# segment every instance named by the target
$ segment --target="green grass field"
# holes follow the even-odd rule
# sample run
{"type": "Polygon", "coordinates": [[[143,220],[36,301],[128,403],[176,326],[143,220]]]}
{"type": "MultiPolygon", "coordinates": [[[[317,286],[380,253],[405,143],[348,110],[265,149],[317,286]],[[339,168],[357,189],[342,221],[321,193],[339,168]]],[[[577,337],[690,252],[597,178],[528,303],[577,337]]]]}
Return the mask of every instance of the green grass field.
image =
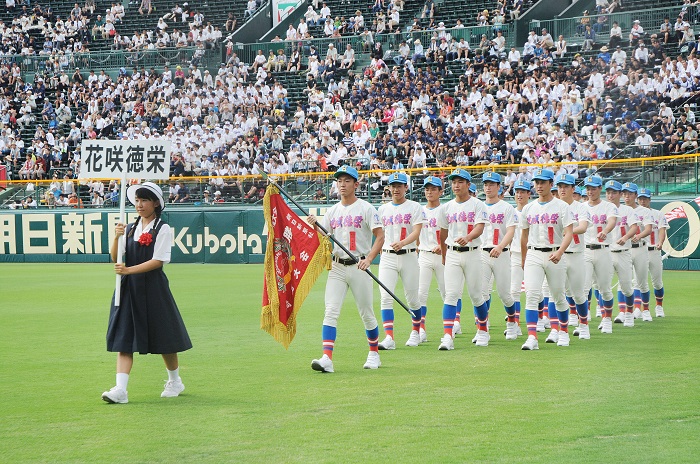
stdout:
{"type": "MultiPolygon", "coordinates": [[[[34,462],[187,462],[300,462],[354,463],[367,462],[607,462],[698,462],[700,453],[699,359],[700,292],[697,272],[666,272],[666,318],[624,329],[616,323],[613,335],[603,336],[595,329],[591,341],[572,340],[570,348],[559,348],[540,341],[540,351],[522,352],[519,342],[506,342],[501,334],[504,327],[501,306],[494,301],[491,345],[480,349],[469,343],[474,330],[464,317],[465,334],[457,338],[454,352],[438,352],[442,312],[437,291],[431,296],[428,317],[429,343],[416,348],[402,346],[410,331],[410,319],[400,309],[396,311],[397,351],[381,353],[383,366],[377,371],[362,370],[367,351],[364,331],[350,296],[340,320],[334,360],[336,374],[321,374],[310,370],[310,360],[321,355],[320,335],[323,310],[324,272],[301,310],[297,336],[287,352],[259,327],[262,275],[261,265],[169,265],[166,271],[195,347],[181,356],[181,373],[187,389],[179,399],[159,398],[166,375],[160,356],[137,356],[129,385],[129,405],[107,405],[99,396],[114,384],[115,355],[105,351],[105,333],[113,279],[110,265],[1,264],[0,269],[0,461],[8,463],[34,462]]],[[[378,291],[374,307],[379,317],[378,291]]]]}

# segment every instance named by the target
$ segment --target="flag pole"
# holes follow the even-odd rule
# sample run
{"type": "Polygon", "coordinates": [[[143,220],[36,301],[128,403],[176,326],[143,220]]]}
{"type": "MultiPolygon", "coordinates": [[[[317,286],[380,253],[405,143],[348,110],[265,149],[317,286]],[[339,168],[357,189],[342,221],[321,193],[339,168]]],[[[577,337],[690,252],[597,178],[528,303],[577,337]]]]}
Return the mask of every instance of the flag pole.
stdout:
{"type": "MultiPolygon", "coordinates": [[[[126,175],[126,171],[123,171],[121,181],[121,186],[119,210],[119,221],[122,225],[126,222],[125,213],[126,187],[126,183],[127,179],[126,175]]],[[[115,295],[114,299],[116,308],[120,305],[120,295],[122,276],[117,273],[115,283],[115,295]]],[[[123,264],[123,259],[124,249],[121,238],[118,242],[118,248],[116,264],[123,264]]]]}
{"type": "MultiPolygon", "coordinates": [[[[364,271],[383,289],[412,317],[416,315],[414,311],[413,311],[379,280],[369,268],[364,271]]],[[[305,216],[309,216],[309,213],[298,203],[293,199],[291,195],[284,190],[281,186],[258,166],[258,168],[264,180],[266,180],[273,185],[301,211],[305,216]]],[[[354,260],[356,265],[360,260],[350,252],[345,246],[335,239],[331,233],[320,224],[318,222],[314,225],[317,227],[334,243],[343,251],[354,260]]]]}

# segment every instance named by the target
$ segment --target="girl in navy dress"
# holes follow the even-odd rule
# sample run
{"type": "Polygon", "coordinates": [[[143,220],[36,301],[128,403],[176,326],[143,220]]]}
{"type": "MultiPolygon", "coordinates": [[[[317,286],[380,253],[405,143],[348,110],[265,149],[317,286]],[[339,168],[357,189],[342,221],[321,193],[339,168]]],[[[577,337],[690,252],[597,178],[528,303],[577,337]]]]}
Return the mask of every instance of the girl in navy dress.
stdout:
{"type": "Polygon", "coordinates": [[[124,264],[115,264],[115,272],[122,276],[120,305],[116,307],[112,298],[107,337],[107,350],[117,353],[116,386],[102,394],[102,399],[109,403],[128,403],[127,386],[135,352],[162,354],[169,378],[160,397],[177,397],[185,388],[179,375],[178,353],[190,349],[192,345],[176,304],[169,288],[168,280],[163,271],[163,265],[170,261],[172,238],[172,232],[169,226],[161,220],[161,213],[165,205],[160,187],[150,182],[134,185],[127,190],[127,197],[134,206],[139,216],[133,224],[117,224],[115,231],[115,238],[111,247],[111,258],[116,263],[119,240],[124,242],[124,264]]]}

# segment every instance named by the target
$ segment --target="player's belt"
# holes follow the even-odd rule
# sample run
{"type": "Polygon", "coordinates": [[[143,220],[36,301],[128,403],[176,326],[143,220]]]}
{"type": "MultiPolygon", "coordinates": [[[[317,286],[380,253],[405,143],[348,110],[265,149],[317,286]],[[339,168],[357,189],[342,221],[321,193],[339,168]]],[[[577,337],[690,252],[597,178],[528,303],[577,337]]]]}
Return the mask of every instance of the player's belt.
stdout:
{"type": "Polygon", "coordinates": [[[612,253],[620,253],[625,251],[629,251],[629,249],[620,249],[618,250],[611,250],[612,253]]]}
{"type": "Polygon", "coordinates": [[[452,246],[448,246],[447,248],[454,251],[459,252],[466,252],[474,250],[478,248],[479,247],[472,247],[464,246],[466,247],[452,246]]]}
{"type": "Polygon", "coordinates": [[[591,250],[595,250],[608,248],[609,245],[605,244],[607,245],[586,245],[586,248],[591,250]]]}
{"type": "Polygon", "coordinates": [[[553,252],[557,250],[559,248],[549,247],[535,247],[530,246],[528,249],[537,251],[546,252],[553,252]]]}
{"type": "Polygon", "coordinates": [[[356,262],[353,258],[342,258],[335,256],[333,256],[333,261],[345,266],[347,266],[355,264],[360,260],[364,259],[365,257],[364,256],[358,257],[356,262]]]}
{"type": "Polygon", "coordinates": [[[656,250],[656,247],[654,246],[650,246],[646,248],[648,248],[648,251],[652,251],[656,250]]]}
{"type": "Polygon", "coordinates": [[[638,243],[634,243],[630,246],[633,248],[638,248],[642,246],[638,243]]]}
{"type": "MultiPolygon", "coordinates": [[[[483,248],[482,250],[489,253],[495,248],[493,247],[489,248],[483,248]]],[[[505,252],[509,250],[509,248],[505,248],[501,251],[504,252],[505,252]]]]}
{"type": "Polygon", "coordinates": [[[386,250],[382,250],[391,254],[402,255],[412,252],[414,252],[417,250],[414,248],[412,249],[403,249],[396,251],[392,249],[386,250]]]}

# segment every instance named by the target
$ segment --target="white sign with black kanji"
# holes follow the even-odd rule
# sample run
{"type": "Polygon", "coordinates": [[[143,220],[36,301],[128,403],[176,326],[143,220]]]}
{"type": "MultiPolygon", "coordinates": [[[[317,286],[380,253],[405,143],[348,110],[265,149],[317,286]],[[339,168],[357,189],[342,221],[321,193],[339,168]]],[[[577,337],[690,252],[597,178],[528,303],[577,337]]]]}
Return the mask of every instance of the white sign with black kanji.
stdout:
{"type": "Polygon", "coordinates": [[[84,140],[81,146],[81,164],[79,178],[121,178],[125,173],[127,178],[152,179],[168,179],[170,170],[171,141],[162,139],[142,139],[138,140],[84,140]]]}

